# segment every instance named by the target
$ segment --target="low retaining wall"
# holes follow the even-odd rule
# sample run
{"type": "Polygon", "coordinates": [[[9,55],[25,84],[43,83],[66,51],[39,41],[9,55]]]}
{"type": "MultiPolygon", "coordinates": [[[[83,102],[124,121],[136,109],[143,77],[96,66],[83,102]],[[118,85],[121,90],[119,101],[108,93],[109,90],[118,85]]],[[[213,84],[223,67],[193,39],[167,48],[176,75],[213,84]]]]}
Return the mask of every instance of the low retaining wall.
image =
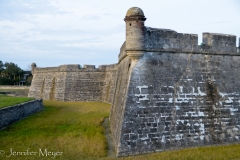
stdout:
{"type": "Polygon", "coordinates": [[[43,110],[43,104],[42,100],[33,100],[28,102],[27,102],[4,108],[0,109],[0,129],[2,129],[13,123],[22,119],[30,115],[40,111],[43,110]]]}

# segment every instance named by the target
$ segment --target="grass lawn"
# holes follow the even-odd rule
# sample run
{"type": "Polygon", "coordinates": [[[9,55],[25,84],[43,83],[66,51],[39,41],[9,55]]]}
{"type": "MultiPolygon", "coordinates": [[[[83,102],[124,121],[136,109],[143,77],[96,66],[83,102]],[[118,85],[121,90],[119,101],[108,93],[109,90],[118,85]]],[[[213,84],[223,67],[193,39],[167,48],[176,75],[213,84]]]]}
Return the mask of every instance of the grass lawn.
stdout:
{"type": "MultiPolygon", "coordinates": [[[[29,151],[38,152],[40,148],[44,153],[45,149],[55,152],[63,152],[61,156],[56,156],[55,158],[72,160],[73,159],[97,159],[107,155],[107,143],[104,136],[104,130],[101,125],[105,117],[109,117],[110,106],[109,104],[98,102],[66,102],[48,101],[44,101],[45,110],[42,111],[23,120],[8,127],[7,129],[0,131],[0,150],[4,150],[6,155],[10,155],[10,149],[11,147],[14,151],[23,152],[30,148],[29,151]]],[[[19,155],[17,156],[12,156],[8,158],[5,156],[0,157],[0,158],[11,159],[42,159],[47,158],[52,159],[51,156],[24,156],[19,155]]]]}
{"type": "Polygon", "coordinates": [[[17,104],[29,101],[34,99],[35,98],[21,97],[15,97],[3,95],[0,94],[0,108],[1,108],[14,105],[17,104]]]}
{"type": "MultiPolygon", "coordinates": [[[[55,152],[63,152],[62,155],[55,156],[55,159],[65,159],[69,160],[88,159],[94,159],[109,160],[116,159],[107,157],[107,144],[104,135],[104,130],[101,125],[105,117],[109,117],[110,106],[109,104],[98,102],[66,102],[44,101],[45,110],[29,117],[19,122],[12,125],[4,130],[0,131],[0,153],[5,150],[5,155],[0,157],[0,159],[52,159],[53,156],[41,155],[40,150],[44,153],[45,149],[55,152]],[[36,155],[22,155],[6,157],[10,152],[11,147],[13,151],[23,152],[27,153],[27,149],[34,154],[36,151],[36,155]]],[[[134,160],[157,160],[159,159],[168,160],[235,160],[240,159],[240,144],[233,144],[231,145],[193,148],[173,151],[168,151],[157,153],[119,158],[119,159],[134,160]]]]}

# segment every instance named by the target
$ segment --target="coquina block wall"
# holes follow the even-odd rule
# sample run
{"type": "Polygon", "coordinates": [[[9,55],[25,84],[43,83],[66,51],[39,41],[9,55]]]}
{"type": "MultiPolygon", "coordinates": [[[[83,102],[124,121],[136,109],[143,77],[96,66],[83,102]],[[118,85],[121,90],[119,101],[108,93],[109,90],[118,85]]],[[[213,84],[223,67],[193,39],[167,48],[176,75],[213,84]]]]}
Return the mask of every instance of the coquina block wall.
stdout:
{"type": "Polygon", "coordinates": [[[47,100],[72,101],[102,101],[112,103],[113,99],[114,90],[116,81],[116,77],[117,65],[102,65],[97,68],[93,65],[84,65],[83,68],[79,65],[62,65],[58,67],[38,68],[36,66],[33,62],[32,66],[33,78],[31,86],[29,92],[29,97],[41,98],[47,100]]]}
{"type": "Polygon", "coordinates": [[[236,47],[236,36],[227,34],[209,33],[203,33],[202,45],[198,45],[198,35],[178,33],[176,31],[168,29],[158,29],[144,26],[146,18],[141,8],[133,7],[128,10],[125,18],[126,32],[126,40],[121,47],[117,64],[96,67],[91,65],[84,65],[83,68],[78,65],[64,65],[52,68],[37,68],[36,64],[32,63],[33,79],[29,93],[29,97],[48,99],[53,99],[61,101],[91,101],[95,100],[107,102],[112,104],[110,116],[110,124],[113,140],[115,144],[116,156],[126,156],[188,147],[239,142],[240,136],[240,75],[239,71],[240,67],[240,58],[239,47],[236,47]]]}
{"type": "Polygon", "coordinates": [[[178,33],[172,30],[151,28],[144,25],[145,17],[143,12],[140,8],[134,7],[129,9],[124,20],[126,23],[126,41],[121,48],[119,68],[116,86],[116,90],[110,117],[110,123],[117,156],[126,156],[188,147],[239,142],[240,136],[240,75],[239,71],[240,67],[240,54],[236,45],[236,36],[232,35],[211,33],[203,33],[202,45],[198,45],[198,35],[178,33]]]}
{"type": "Polygon", "coordinates": [[[43,106],[42,100],[33,100],[31,101],[19,104],[13,106],[7,107],[0,109],[0,129],[2,129],[8,126],[13,123],[23,119],[28,116],[38,112],[44,109],[43,106]]]}

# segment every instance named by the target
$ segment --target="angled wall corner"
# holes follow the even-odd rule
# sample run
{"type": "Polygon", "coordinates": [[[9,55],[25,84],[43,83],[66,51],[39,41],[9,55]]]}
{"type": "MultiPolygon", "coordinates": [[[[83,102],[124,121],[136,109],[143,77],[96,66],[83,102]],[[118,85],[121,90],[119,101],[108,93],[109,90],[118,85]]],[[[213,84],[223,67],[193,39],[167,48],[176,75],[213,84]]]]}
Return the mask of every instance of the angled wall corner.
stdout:
{"type": "Polygon", "coordinates": [[[194,146],[198,146],[218,144],[226,144],[235,142],[239,142],[240,136],[239,128],[240,122],[240,84],[238,80],[240,76],[238,72],[240,64],[240,56],[212,55],[182,53],[180,54],[159,52],[159,54],[148,52],[136,62],[128,76],[129,80],[123,84],[118,82],[118,85],[122,84],[121,90],[116,90],[119,96],[115,97],[112,108],[110,121],[118,157],[125,156],[162,151],[172,149],[179,149],[194,146]]]}

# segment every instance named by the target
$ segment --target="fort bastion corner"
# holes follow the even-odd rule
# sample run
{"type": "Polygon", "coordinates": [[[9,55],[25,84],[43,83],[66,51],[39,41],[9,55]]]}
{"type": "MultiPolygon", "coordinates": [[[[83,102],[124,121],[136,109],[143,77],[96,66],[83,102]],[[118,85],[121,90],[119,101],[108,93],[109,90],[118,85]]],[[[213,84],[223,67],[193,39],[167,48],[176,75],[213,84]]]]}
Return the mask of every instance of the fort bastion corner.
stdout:
{"type": "Polygon", "coordinates": [[[102,101],[112,104],[110,116],[110,126],[117,156],[127,156],[188,147],[239,142],[240,138],[240,55],[239,51],[240,45],[236,47],[236,35],[203,32],[202,45],[198,45],[198,34],[192,34],[178,33],[174,30],[153,28],[145,26],[146,18],[143,11],[137,7],[133,7],[128,10],[124,19],[126,27],[126,41],[122,44],[118,58],[118,63],[110,65],[102,65],[97,68],[93,65],[86,65],[82,66],[74,64],[70,65],[62,65],[58,67],[38,68],[34,62],[32,66],[33,79],[29,92],[29,96],[44,99],[52,99],[62,101],[102,101]]]}

